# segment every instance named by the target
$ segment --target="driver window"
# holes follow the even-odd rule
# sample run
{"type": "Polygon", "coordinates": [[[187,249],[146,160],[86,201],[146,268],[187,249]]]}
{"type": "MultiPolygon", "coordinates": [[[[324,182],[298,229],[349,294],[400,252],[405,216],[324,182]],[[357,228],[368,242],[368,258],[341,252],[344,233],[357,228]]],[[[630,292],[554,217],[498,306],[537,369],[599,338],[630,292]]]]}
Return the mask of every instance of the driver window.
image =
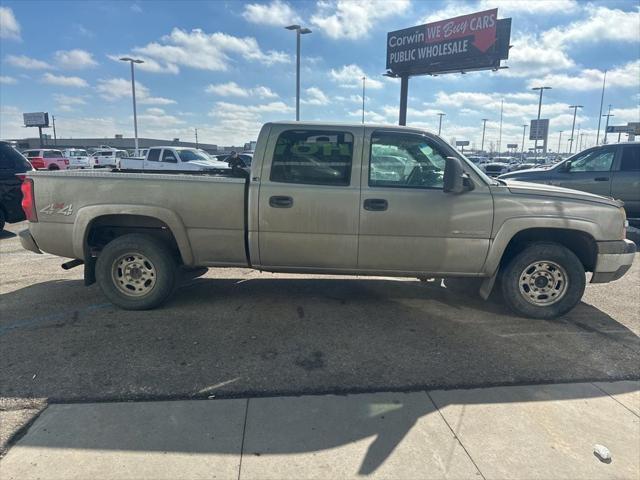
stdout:
{"type": "Polygon", "coordinates": [[[446,156],[427,138],[420,135],[395,132],[377,132],[372,135],[369,174],[369,186],[412,188],[427,188],[442,189],[446,156]]]}
{"type": "Polygon", "coordinates": [[[175,156],[173,151],[165,149],[166,150],[163,150],[162,158],[162,162],[173,163],[177,163],[177,160],[175,156]]]}
{"type": "Polygon", "coordinates": [[[602,148],[588,153],[571,162],[570,172],[601,172],[610,171],[615,154],[615,150],[611,149],[603,150],[602,148]]]}

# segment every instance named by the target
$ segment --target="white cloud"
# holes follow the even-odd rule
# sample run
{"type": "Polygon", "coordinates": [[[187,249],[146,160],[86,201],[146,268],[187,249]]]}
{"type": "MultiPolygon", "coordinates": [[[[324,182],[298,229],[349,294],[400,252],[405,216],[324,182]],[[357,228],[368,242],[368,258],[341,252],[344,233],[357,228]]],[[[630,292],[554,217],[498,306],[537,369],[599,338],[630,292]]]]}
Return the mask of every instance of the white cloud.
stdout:
{"type": "Polygon", "coordinates": [[[7,63],[14,66],[19,68],[36,70],[39,69],[49,69],[53,67],[46,62],[22,55],[8,55],[6,58],[7,63]]]}
{"type": "Polygon", "coordinates": [[[620,10],[589,4],[586,8],[589,14],[587,19],[575,21],[570,24],[554,28],[543,33],[542,38],[545,44],[556,48],[569,43],[587,43],[600,42],[608,40],[613,41],[640,42],[640,9],[636,8],[636,11],[627,12],[620,10]]]}
{"type": "MultiPolygon", "coordinates": [[[[468,114],[481,114],[495,117],[499,116],[501,105],[501,100],[505,100],[503,105],[505,118],[517,118],[524,121],[533,118],[537,115],[538,101],[531,101],[524,103],[513,100],[509,101],[506,96],[496,93],[465,92],[461,91],[448,93],[440,90],[436,95],[436,105],[447,107],[453,107],[457,110],[464,109],[468,109],[468,114]]],[[[549,118],[550,116],[563,114],[567,112],[569,105],[565,103],[553,102],[547,101],[543,102],[542,113],[543,118],[549,118]]]]}
{"type": "MultiPolygon", "coordinates": [[[[365,109],[365,123],[385,124],[389,123],[386,117],[377,112],[373,111],[369,111],[365,109]]],[[[362,109],[352,111],[348,112],[348,115],[354,117],[362,118],[362,109]]]]}
{"type": "MultiPolygon", "coordinates": [[[[553,88],[582,91],[597,90],[602,88],[604,72],[597,69],[584,69],[573,74],[551,74],[539,79],[533,79],[529,82],[529,86],[543,84],[553,86],[553,88]]],[[[628,63],[620,67],[608,71],[606,82],[607,87],[621,87],[640,88],[640,60],[636,60],[628,63]]]]}
{"type": "Polygon", "coordinates": [[[60,50],[55,52],[54,59],[57,66],[66,69],[82,69],[99,65],[93,58],[92,54],[84,50],[78,49],[73,49],[66,51],[60,50]]]}
{"type": "MultiPolygon", "coordinates": [[[[363,70],[358,66],[354,64],[345,65],[339,69],[330,69],[329,77],[341,87],[346,88],[362,88],[362,77],[366,76],[363,70]]],[[[366,88],[375,89],[383,88],[384,85],[382,81],[367,77],[366,80],[366,88]]]]}
{"type": "Polygon", "coordinates": [[[178,66],[172,63],[165,63],[163,64],[149,57],[131,54],[110,54],[106,56],[113,61],[122,62],[120,58],[128,57],[130,58],[134,58],[144,61],[140,64],[136,64],[135,69],[153,73],[161,73],[178,74],[179,70],[178,66]]]}
{"type": "Polygon", "coordinates": [[[250,22],[262,25],[280,26],[284,26],[301,23],[301,19],[288,3],[279,0],[275,0],[268,4],[263,4],[255,3],[246,5],[242,14],[245,19],[250,22]]]}
{"type": "Polygon", "coordinates": [[[391,16],[404,14],[411,6],[410,0],[318,0],[317,5],[317,10],[311,17],[311,23],[320,29],[329,37],[335,39],[347,38],[352,40],[366,37],[374,28],[376,22],[391,16]]]}
{"type": "Polygon", "coordinates": [[[0,84],[5,84],[7,85],[11,84],[15,84],[17,83],[17,79],[13,77],[9,76],[0,76],[0,84]]]}
{"type": "Polygon", "coordinates": [[[133,3],[130,7],[130,10],[135,13],[143,13],[143,10],[141,6],[137,3],[133,3]]]}
{"type": "MultiPolygon", "coordinates": [[[[96,90],[104,100],[113,102],[125,98],[131,98],[131,82],[123,78],[111,78],[109,79],[102,79],[98,80],[98,84],[96,90]]],[[[136,97],[137,103],[143,104],[162,105],[176,104],[175,100],[162,97],[152,97],[147,87],[136,81],[135,85],[136,89],[136,97]]]]}
{"type": "Polygon", "coordinates": [[[534,1],[518,0],[481,0],[477,6],[477,10],[485,10],[497,8],[502,17],[507,17],[513,14],[523,14],[540,15],[550,13],[570,14],[581,8],[576,0],[538,0],[534,1]]]}
{"type": "Polygon", "coordinates": [[[527,35],[516,38],[513,42],[513,46],[509,53],[509,59],[506,63],[510,69],[500,71],[500,74],[515,77],[521,77],[544,74],[558,70],[565,70],[575,66],[574,62],[562,49],[556,48],[551,48],[535,37],[527,35]]]}
{"type": "Polygon", "coordinates": [[[615,108],[610,111],[614,116],[610,122],[611,124],[622,125],[626,124],[630,122],[640,122],[640,105],[632,108],[615,108]]]}
{"type": "Polygon", "coordinates": [[[225,97],[232,96],[246,98],[250,96],[257,96],[261,98],[276,98],[279,96],[266,86],[259,86],[252,88],[244,88],[240,86],[235,82],[231,81],[226,83],[218,84],[211,84],[206,87],[205,92],[225,97]]]}
{"type": "Polygon", "coordinates": [[[289,56],[285,53],[272,50],[265,52],[261,50],[255,38],[251,37],[237,37],[219,32],[208,34],[200,29],[194,29],[189,32],[174,27],[170,35],[162,37],[161,42],[152,42],[143,47],[137,47],[133,49],[134,52],[155,59],[158,63],[172,65],[180,65],[202,70],[225,71],[232,60],[229,55],[236,54],[248,61],[255,61],[267,65],[290,62],[289,56]]]}
{"type": "Polygon", "coordinates": [[[326,105],[330,103],[330,101],[326,94],[318,87],[310,87],[305,90],[306,96],[300,100],[303,104],[312,105],[318,105],[316,106],[326,105]]]}
{"type": "Polygon", "coordinates": [[[186,124],[186,122],[174,115],[168,115],[162,108],[149,108],[139,115],[138,114],[138,119],[141,125],[144,124],[145,128],[161,128],[165,130],[170,127],[173,127],[186,124]]]}
{"type": "Polygon", "coordinates": [[[89,86],[87,82],[83,79],[79,77],[73,76],[55,75],[48,72],[43,75],[42,82],[44,83],[61,86],[70,87],[76,87],[81,88],[89,86]]]}
{"type": "Polygon", "coordinates": [[[12,9],[8,7],[0,7],[0,38],[17,40],[21,40],[21,28],[15,17],[12,9]]]}
{"type": "Polygon", "coordinates": [[[57,104],[60,105],[70,106],[77,105],[85,105],[86,103],[85,99],[80,96],[71,96],[63,94],[54,94],[53,97],[57,104]]]}

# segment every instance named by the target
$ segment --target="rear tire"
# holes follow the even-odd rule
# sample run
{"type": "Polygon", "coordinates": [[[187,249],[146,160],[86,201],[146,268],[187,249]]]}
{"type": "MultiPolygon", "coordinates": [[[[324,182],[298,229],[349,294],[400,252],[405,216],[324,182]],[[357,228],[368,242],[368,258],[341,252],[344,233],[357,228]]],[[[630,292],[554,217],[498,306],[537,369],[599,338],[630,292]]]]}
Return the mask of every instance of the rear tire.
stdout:
{"type": "Polygon", "coordinates": [[[571,250],[561,245],[553,243],[535,243],[528,246],[512,258],[502,270],[501,275],[501,287],[505,303],[515,312],[524,316],[539,319],[552,319],[569,312],[581,299],[585,289],[586,281],[584,267],[578,258],[571,250]]]}
{"type": "Polygon", "coordinates": [[[58,165],[54,164],[53,164],[48,167],[48,170],[58,170],[60,169],[58,165]]]}
{"type": "Polygon", "coordinates": [[[146,310],[155,308],[160,305],[170,297],[176,284],[177,272],[177,262],[173,251],[163,242],[150,236],[141,234],[128,234],[117,238],[107,244],[98,257],[96,264],[96,280],[104,295],[114,304],[126,310],[146,310]]]}

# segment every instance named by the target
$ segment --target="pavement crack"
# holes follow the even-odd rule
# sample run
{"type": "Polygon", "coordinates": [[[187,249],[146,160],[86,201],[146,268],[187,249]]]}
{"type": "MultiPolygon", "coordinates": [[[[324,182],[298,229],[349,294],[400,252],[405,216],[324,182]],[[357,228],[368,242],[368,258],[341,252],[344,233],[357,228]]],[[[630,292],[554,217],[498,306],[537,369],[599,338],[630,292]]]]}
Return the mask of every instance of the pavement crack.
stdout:
{"type": "Polygon", "coordinates": [[[241,476],[242,463],[244,451],[244,446],[246,433],[246,429],[248,413],[250,398],[248,398],[246,403],[243,428],[240,455],[238,473],[238,480],[240,480],[241,476]]]}
{"type": "Polygon", "coordinates": [[[591,385],[592,385],[599,390],[611,398],[631,413],[640,419],[640,415],[639,415],[635,412],[622,403],[616,398],[608,392],[599,387],[598,385],[592,382],[591,385]]]}
{"type": "Polygon", "coordinates": [[[486,478],[473,458],[459,437],[453,429],[442,413],[440,409],[427,390],[425,392],[427,396],[437,411],[441,418],[447,426],[458,443],[467,455],[470,460],[482,478],[484,480],[486,480],[486,478]]]}

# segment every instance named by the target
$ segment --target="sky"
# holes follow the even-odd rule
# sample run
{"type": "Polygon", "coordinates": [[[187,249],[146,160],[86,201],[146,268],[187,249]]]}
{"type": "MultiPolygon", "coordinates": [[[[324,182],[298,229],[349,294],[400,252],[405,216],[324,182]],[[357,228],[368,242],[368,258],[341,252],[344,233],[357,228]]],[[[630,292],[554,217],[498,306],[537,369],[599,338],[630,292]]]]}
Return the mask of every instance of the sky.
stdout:
{"type": "Polygon", "coordinates": [[[469,140],[472,147],[480,148],[483,118],[487,118],[485,149],[498,143],[501,101],[503,105],[502,145],[521,142],[523,126],[537,116],[538,96],[531,88],[542,85],[553,87],[543,93],[542,118],[550,118],[549,149],[556,151],[563,130],[561,150],[566,151],[574,115],[568,105],[583,104],[576,117],[576,147],[579,125],[584,148],[595,143],[604,70],[608,70],[604,111],[611,103],[611,124],[620,125],[640,120],[640,8],[637,0],[621,0],[590,2],[575,0],[490,0],[454,1],[447,0],[187,1],[20,1],[0,0],[0,139],[36,136],[38,130],[23,128],[22,112],[46,111],[55,116],[58,137],[93,137],[134,136],[129,65],[117,59],[127,54],[145,61],[136,68],[139,137],[194,141],[197,127],[199,141],[221,145],[241,145],[256,138],[261,125],[266,121],[295,119],[295,33],[282,27],[296,23],[310,28],[313,33],[302,36],[301,121],[360,122],[362,114],[362,77],[366,75],[365,122],[398,124],[399,81],[385,76],[386,32],[498,7],[498,18],[512,18],[511,47],[505,70],[415,77],[410,79],[407,124],[438,132],[438,113],[443,112],[442,136],[450,141],[469,140]]]}

